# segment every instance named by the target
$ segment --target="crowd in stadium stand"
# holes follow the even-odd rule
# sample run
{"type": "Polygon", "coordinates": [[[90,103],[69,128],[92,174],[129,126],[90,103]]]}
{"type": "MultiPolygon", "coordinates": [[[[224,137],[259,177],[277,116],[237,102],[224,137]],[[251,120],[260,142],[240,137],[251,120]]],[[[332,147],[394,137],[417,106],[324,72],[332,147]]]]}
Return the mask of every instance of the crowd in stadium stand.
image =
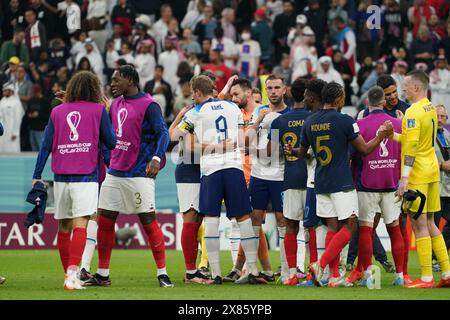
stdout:
{"type": "Polygon", "coordinates": [[[397,82],[400,96],[404,76],[409,70],[422,69],[430,73],[430,93],[433,104],[445,103],[450,94],[450,72],[447,64],[450,54],[449,0],[443,0],[292,0],[165,0],[27,0],[1,0],[0,15],[0,83],[3,89],[1,95],[2,99],[19,99],[21,108],[12,111],[0,106],[0,118],[12,118],[16,129],[15,141],[20,144],[20,151],[38,151],[42,135],[51,111],[59,102],[54,93],[64,89],[71,76],[80,70],[91,70],[100,78],[108,95],[111,74],[118,65],[133,64],[139,71],[141,89],[152,94],[161,107],[168,124],[186,104],[191,104],[189,79],[204,70],[210,70],[216,77],[216,87],[219,92],[233,73],[248,78],[256,88],[261,85],[260,77],[272,73],[283,76],[288,85],[298,78],[318,78],[343,84],[346,91],[346,105],[361,108],[361,96],[376,83],[377,78],[384,73],[391,74],[397,82]],[[367,10],[372,5],[376,5],[375,11],[367,10]]]}

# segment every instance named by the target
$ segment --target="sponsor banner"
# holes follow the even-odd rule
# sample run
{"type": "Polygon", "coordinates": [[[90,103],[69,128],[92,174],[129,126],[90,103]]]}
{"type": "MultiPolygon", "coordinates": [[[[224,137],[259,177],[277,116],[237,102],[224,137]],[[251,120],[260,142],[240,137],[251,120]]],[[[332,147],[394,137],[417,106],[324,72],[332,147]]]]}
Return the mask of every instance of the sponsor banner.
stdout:
{"type": "MultiPolygon", "coordinates": [[[[27,215],[23,213],[12,213],[10,214],[0,214],[0,249],[55,249],[58,229],[58,222],[53,218],[53,214],[47,213],[43,224],[36,224],[28,229],[23,225],[27,215]]],[[[137,215],[130,215],[120,214],[116,223],[116,248],[148,249],[147,238],[137,215]]],[[[176,219],[176,214],[169,214],[157,213],[157,218],[165,239],[165,247],[168,249],[175,249],[177,236],[181,231],[177,232],[176,219]]]]}

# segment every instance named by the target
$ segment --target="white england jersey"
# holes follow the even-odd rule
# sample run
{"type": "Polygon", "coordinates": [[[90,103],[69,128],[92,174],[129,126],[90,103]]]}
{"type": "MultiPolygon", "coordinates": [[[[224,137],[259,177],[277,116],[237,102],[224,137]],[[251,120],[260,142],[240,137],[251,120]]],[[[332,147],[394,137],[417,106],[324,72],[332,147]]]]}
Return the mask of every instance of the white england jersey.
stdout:
{"type": "MultiPolygon", "coordinates": [[[[244,124],[242,113],[237,105],[228,101],[209,99],[187,112],[178,127],[185,132],[194,131],[199,143],[212,145],[220,143],[226,139],[230,139],[238,143],[239,126],[244,124]]],[[[209,150],[204,151],[200,160],[200,164],[202,175],[209,175],[217,171],[230,168],[235,168],[243,170],[243,166],[239,147],[223,154],[217,154],[213,153],[209,150]]]]}
{"type": "Polygon", "coordinates": [[[307,167],[307,188],[314,188],[315,171],[316,165],[316,160],[313,153],[312,148],[309,148],[308,153],[309,156],[306,161],[307,167]]]}
{"type": "MultiPolygon", "coordinates": [[[[283,153],[280,149],[269,157],[263,152],[261,152],[259,157],[252,157],[252,169],[251,176],[261,179],[273,181],[284,181],[284,157],[283,153]]],[[[290,109],[286,108],[282,113],[275,112],[271,112],[266,115],[259,126],[257,134],[257,150],[263,150],[267,147],[268,141],[268,136],[272,122],[282,114],[289,112],[290,109]]],[[[267,105],[256,108],[252,116],[251,123],[252,125],[257,119],[261,110],[269,107],[267,105]]],[[[272,141],[278,141],[278,139],[274,136],[279,133],[271,132],[272,141]]]]}

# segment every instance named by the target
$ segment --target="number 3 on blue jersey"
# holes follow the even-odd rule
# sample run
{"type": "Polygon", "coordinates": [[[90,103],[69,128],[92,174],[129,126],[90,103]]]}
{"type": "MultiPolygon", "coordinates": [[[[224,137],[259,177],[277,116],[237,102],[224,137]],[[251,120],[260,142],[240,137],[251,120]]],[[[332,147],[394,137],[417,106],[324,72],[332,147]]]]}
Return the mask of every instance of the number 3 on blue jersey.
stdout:
{"type": "Polygon", "coordinates": [[[218,134],[219,134],[218,139],[218,141],[219,143],[228,138],[227,125],[226,117],[220,116],[215,120],[216,129],[218,134]]]}

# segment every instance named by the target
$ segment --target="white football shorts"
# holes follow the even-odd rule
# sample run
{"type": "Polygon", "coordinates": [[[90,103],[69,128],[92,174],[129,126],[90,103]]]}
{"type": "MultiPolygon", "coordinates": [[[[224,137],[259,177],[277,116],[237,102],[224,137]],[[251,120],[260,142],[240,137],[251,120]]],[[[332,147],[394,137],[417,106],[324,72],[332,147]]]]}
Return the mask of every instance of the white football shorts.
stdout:
{"type": "Polygon", "coordinates": [[[55,213],[54,217],[56,220],[67,219],[71,219],[85,216],[89,216],[97,212],[99,187],[97,182],[54,182],[55,213]]]}
{"type": "Polygon", "coordinates": [[[107,174],[100,191],[99,208],[111,211],[115,211],[126,214],[155,212],[155,179],[144,177],[118,177],[108,174],[107,174]]]}

